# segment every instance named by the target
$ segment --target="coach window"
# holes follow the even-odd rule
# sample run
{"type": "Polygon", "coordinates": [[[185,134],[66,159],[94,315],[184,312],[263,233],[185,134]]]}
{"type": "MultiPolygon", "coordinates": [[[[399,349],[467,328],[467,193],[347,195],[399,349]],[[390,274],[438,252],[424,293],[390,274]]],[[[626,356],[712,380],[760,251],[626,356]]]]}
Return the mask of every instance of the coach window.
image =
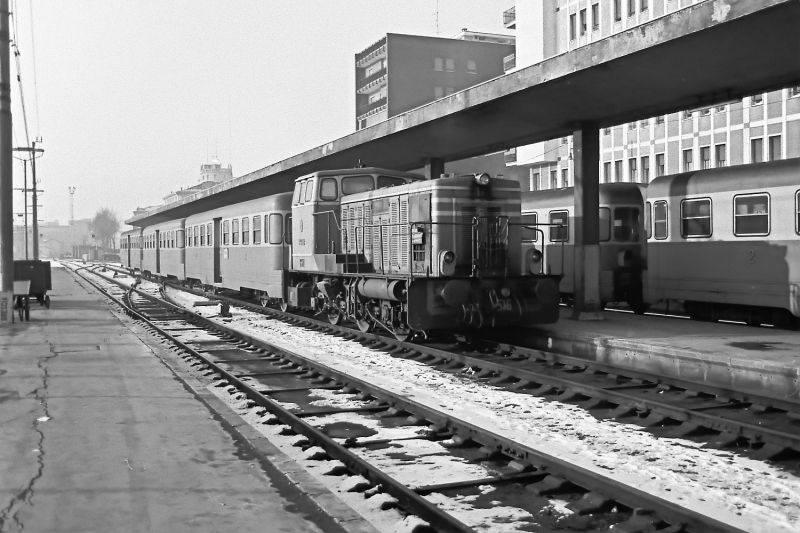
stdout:
{"type": "Polygon", "coordinates": [[[232,245],[239,245],[239,219],[233,219],[231,226],[231,233],[232,237],[231,242],[232,245]]]}
{"type": "Polygon", "coordinates": [[[377,189],[379,189],[397,186],[403,185],[407,182],[405,179],[397,177],[383,176],[378,176],[377,181],[377,189]]]}
{"type": "Polygon", "coordinates": [[[634,207],[622,207],[614,209],[614,241],[619,242],[638,242],[640,235],[640,212],[638,208],[634,207]]]}
{"type": "Polygon", "coordinates": [[[281,244],[283,237],[283,219],[282,215],[278,214],[271,214],[269,218],[269,244],[281,244]]]}
{"type": "Polygon", "coordinates": [[[176,234],[176,244],[178,248],[184,248],[185,246],[184,239],[185,235],[184,230],[178,230],[176,234]]]}
{"type": "Polygon", "coordinates": [[[652,207],[650,202],[645,202],[645,227],[647,239],[650,239],[652,236],[652,207]]]}
{"type": "Polygon", "coordinates": [[[285,217],[285,242],[292,244],[292,215],[288,213],[285,217]]]}
{"type": "Polygon", "coordinates": [[[205,246],[205,225],[201,225],[199,226],[200,234],[200,246],[203,247],[205,246]]]}
{"type": "Polygon", "coordinates": [[[190,226],[187,230],[188,234],[187,233],[188,239],[188,247],[192,247],[193,228],[191,227],[190,226]]]}
{"type": "Polygon", "coordinates": [[[348,176],[343,178],[341,183],[342,191],[342,196],[344,196],[374,190],[374,178],[370,175],[362,175],[358,176],[348,176]]]}
{"type": "Polygon", "coordinates": [[[223,240],[222,244],[226,246],[229,244],[229,222],[230,221],[227,220],[223,221],[223,240]]]}
{"type": "Polygon", "coordinates": [[[569,215],[568,211],[553,211],[549,213],[550,221],[550,242],[569,242],[569,215]]]}
{"type": "Polygon", "coordinates": [[[800,234],[800,191],[797,191],[795,200],[796,202],[796,233],[800,234]]]}
{"type": "Polygon", "coordinates": [[[338,186],[336,178],[323,178],[320,183],[320,189],[319,196],[320,200],[330,201],[338,199],[338,186]]]}
{"type": "Polygon", "coordinates": [[[690,238],[706,237],[710,237],[712,233],[712,223],[711,200],[706,198],[704,199],[689,199],[681,201],[681,226],[682,236],[690,238]]]}
{"type": "Polygon", "coordinates": [[[538,220],[538,213],[522,214],[522,238],[523,242],[538,242],[538,232],[536,227],[538,220]]]}
{"type": "Polygon", "coordinates": [[[313,179],[309,179],[311,180],[307,180],[306,185],[305,192],[304,201],[307,202],[311,201],[313,199],[314,187],[314,183],[313,179]]]}
{"type": "Polygon", "coordinates": [[[194,237],[193,246],[196,247],[199,245],[199,235],[201,231],[202,227],[194,226],[194,237]]]}
{"type": "Polygon", "coordinates": [[[261,215],[257,215],[253,217],[252,225],[253,229],[253,244],[257,245],[261,244],[261,215]]]}
{"type": "Polygon", "coordinates": [[[654,213],[653,222],[655,239],[662,240],[668,238],[668,216],[667,201],[656,201],[654,204],[654,213]]]}
{"type": "Polygon", "coordinates": [[[611,212],[609,208],[601,207],[599,210],[599,242],[606,242],[610,240],[611,212]]]}
{"type": "Polygon", "coordinates": [[[752,194],[750,195],[739,195],[734,197],[734,234],[737,236],[764,236],[770,233],[769,199],[769,194],[752,194]]]}
{"type": "Polygon", "coordinates": [[[206,240],[207,246],[211,246],[213,245],[212,238],[212,223],[208,223],[206,226],[206,240]]]}
{"type": "Polygon", "coordinates": [[[249,245],[249,237],[250,227],[249,225],[250,221],[248,217],[243,217],[241,221],[241,241],[242,245],[249,245]]]}

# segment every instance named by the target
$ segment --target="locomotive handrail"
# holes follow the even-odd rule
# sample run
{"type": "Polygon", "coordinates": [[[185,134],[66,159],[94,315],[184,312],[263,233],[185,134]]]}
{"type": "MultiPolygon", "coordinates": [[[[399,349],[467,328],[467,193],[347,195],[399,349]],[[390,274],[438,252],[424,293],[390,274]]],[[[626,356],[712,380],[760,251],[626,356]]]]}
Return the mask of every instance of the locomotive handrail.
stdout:
{"type": "MultiPolygon", "coordinates": [[[[511,223],[511,225],[519,225],[525,228],[534,230],[542,233],[542,268],[541,273],[546,274],[544,270],[546,247],[545,236],[544,231],[532,226],[554,226],[564,228],[568,228],[568,225],[563,224],[540,222],[536,223],[511,223]]],[[[561,267],[562,271],[559,275],[564,276],[564,244],[569,240],[560,239],[562,240],[552,242],[557,242],[560,244],[561,252],[561,267]]]]}

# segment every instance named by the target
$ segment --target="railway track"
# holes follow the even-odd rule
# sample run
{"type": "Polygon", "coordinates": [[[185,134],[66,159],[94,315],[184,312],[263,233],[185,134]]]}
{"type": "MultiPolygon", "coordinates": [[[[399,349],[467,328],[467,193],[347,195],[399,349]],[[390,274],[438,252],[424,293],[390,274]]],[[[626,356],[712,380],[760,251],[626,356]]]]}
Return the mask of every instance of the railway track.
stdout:
{"type": "Polygon", "coordinates": [[[347,488],[378,499],[383,509],[396,507],[421,518],[435,531],[472,531],[470,513],[512,516],[520,506],[537,519],[530,531],[571,530],[641,532],[694,532],[739,531],[733,527],[604,476],[586,470],[326,366],[224,326],[137,289],[128,290],[121,284],[87,273],[77,272],[130,314],[176,346],[191,363],[219,376],[216,384],[264,412],[263,423],[273,426],[278,434],[291,437],[310,459],[332,462],[327,475],[348,475],[347,488]],[[448,477],[434,483],[404,483],[421,459],[447,465],[448,477]],[[572,514],[565,515],[551,511],[565,504],[572,514]]]}
{"type": "Polygon", "coordinates": [[[493,385],[517,392],[542,397],[549,400],[574,404],[584,408],[596,417],[637,425],[661,437],[689,439],[712,447],[735,452],[755,460],[769,460],[795,471],[800,470],[800,406],[793,402],[779,400],[615,367],[578,358],[519,346],[459,336],[456,342],[403,343],[387,335],[367,333],[298,313],[284,312],[228,296],[214,295],[172,284],[172,288],[245,308],[252,311],[331,334],[357,339],[394,356],[413,359],[448,372],[467,373],[474,379],[487,381],[493,385]]]}

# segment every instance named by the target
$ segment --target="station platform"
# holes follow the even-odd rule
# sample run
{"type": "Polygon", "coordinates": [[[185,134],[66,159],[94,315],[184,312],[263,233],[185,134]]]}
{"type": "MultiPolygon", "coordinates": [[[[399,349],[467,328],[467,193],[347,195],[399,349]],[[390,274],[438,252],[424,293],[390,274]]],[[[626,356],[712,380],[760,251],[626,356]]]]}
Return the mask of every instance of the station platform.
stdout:
{"type": "Polygon", "coordinates": [[[571,318],[572,308],[562,307],[560,320],[557,324],[527,328],[502,337],[506,342],[578,357],[593,361],[675,378],[728,390],[734,390],[774,399],[776,404],[784,402],[800,404],[800,332],[763,327],[750,327],[739,324],[702,322],[676,317],[604,311],[604,321],[578,321],[571,318]]]}
{"type": "Polygon", "coordinates": [[[63,532],[158,531],[181,532],[258,531],[283,532],[375,532],[373,527],[259,434],[190,375],[180,369],[173,355],[136,323],[113,309],[106,299],[64,269],[53,268],[52,308],[32,308],[31,320],[0,329],[0,531],[63,532]]]}

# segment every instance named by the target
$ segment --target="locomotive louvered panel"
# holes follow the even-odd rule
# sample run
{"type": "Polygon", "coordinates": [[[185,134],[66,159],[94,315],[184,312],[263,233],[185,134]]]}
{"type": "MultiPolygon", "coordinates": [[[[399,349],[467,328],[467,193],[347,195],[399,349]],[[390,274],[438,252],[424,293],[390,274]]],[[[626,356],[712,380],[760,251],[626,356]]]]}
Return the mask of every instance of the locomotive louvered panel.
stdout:
{"type": "Polygon", "coordinates": [[[399,265],[398,258],[398,234],[399,214],[398,203],[393,200],[390,204],[390,226],[386,228],[389,236],[389,251],[390,269],[393,270],[397,269],[399,265]]]}
{"type": "Polygon", "coordinates": [[[361,223],[363,230],[361,237],[365,255],[369,261],[373,261],[372,248],[373,250],[372,241],[372,230],[373,220],[371,212],[371,207],[368,202],[363,205],[363,217],[361,223]]]}
{"type": "Polygon", "coordinates": [[[400,267],[404,270],[408,268],[409,240],[408,215],[408,198],[403,198],[400,202],[400,257],[399,261],[400,267]]]}
{"type": "Polygon", "coordinates": [[[472,261],[473,255],[473,220],[476,215],[477,209],[473,206],[469,207],[464,207],[461,209],[460,226],[459,228],[461,233],[461,247],[460,254],[464,261],[472,261]]]}
{"type": "Polygon", "coordinates": [[[355,208],[355,214],[353,222],[354,234],[354,247],[355,253],[363,253],[363,237],[361,233],[363,230],[364,223],[363,216],[363,207],[360,205],[355,208]],[[358,230],[359,227],[363,229],[358,230]]]}

